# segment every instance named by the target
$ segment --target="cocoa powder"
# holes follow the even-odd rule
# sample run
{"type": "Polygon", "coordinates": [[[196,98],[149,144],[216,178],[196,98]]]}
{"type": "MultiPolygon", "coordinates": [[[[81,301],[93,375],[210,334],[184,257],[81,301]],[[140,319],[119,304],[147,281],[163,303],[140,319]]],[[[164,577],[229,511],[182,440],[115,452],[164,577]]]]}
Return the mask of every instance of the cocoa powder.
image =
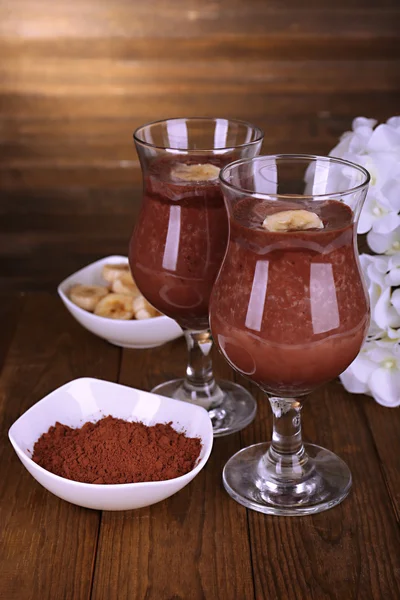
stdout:
{"type": "Polygon", "coordinates": [[[47,470],[62,477],[76,481],[95,484],[115,484],[165,480],[177,477],[187,473],[194,468],[202,447],[200,438],[190,438],[174,429],[170,423],[148,426],[139,422],[129,422],[108,416],[94,423],[89,422],[76,429],[69,427],[58,422],[39,438],[34,447],[32,458],[35,462],[47,470]]]}

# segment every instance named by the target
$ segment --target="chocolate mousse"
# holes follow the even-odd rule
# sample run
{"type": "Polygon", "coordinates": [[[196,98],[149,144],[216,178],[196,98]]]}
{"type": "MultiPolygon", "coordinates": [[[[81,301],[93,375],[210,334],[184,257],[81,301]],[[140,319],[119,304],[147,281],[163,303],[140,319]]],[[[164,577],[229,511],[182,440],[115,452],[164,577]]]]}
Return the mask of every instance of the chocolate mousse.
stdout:
{"type": "Polygon", "coordinates": [[[311,201],[288,198],[286,202],[244,198],[236,203],[230,210],[230,236],[226,258],[213,290],[210,309],[210,319],[213,336],[224,356],[235,369],[257,383],[268,392],[275,395],[293,397],[307,393],[323,383],[339,375],[356,357],[365,338],[369,323],[369,310],[368,297],[361,278],[355,242],[354,217],[350,208],[341,202],[333,200],[311,201]]]}
{"type": "Polygon", "coordinates": [[[131,239],[129,253],[131,270],[138,287],[151,304],[163,313],[173,318],[184,328],[195,330],[208,329],[208,310],[210,293],[225,253],[228,236],[228,220],[218,178],[220,168],[232,160],[228,153],[221,157],[199,152],[198,156],[184,156],[174,155],[153,162],[144,175],[144,193],[141,211],[131,239]]]}

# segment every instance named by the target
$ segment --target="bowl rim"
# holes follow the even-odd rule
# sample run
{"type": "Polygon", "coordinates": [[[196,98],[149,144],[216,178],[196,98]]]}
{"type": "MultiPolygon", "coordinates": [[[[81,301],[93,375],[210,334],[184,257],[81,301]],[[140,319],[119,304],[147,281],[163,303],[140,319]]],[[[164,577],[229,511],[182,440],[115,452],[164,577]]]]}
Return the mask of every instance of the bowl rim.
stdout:
{"type": "MultiPolygon", "coordinates": [[[[172,482],[176,482],[183,481],[191,475],[194,477],[206,464],[210,456],[213,446],[212,424],[210,419],[210,441],[207,448],[204,438],[200,437],[203,445],[201,452],[205,449],[204,455],[193,468],[186,474],[173,478],[159,481],[155,481],[115,484],[97,484],[80,482],[62,477],[53,473],[42,467],[31,459],[20,446],[14,438],[12,430],[22,417],[24,417],[36,409],[38,405],[52,397],[57,395],[62,389],[78,381],[94,381],[141,392],[148,394],[153,393],[124,385],[97,378],[89,377],[79,377],[63,384],[39,400],[30,407],[15,420],[8,430],[8,437],[14,449],[18,456],[22,455],[29,465],[46,475],[56,482],[61,482],[75,487],[82,490],[91,490],[98,489],[103,491],[105,490],[134,489],[149,486],[153,487],[162,485],[166,486],[172,482]]],[[[182,401],[154,394],[153,395],[158,397],[167,402],[178,403],[182,401]]],[[[191,408],[207,414],[207,411],[202,407],[192,404],[187,403],[191,408]]]]}
{"type": "Polygon", "coordinates": [[[166,323],[171,322],[175,323],[177,322],[165,315],[161,315],[141,320],[132,319],[128,320],[113,319],[96,315],[80,307],[71,301],[64,289],[68,284],[69,280],[89,268],[99,266],[110,259],[116,259],[128,263],[128,257],[120,255],[109,255],[90,263],[63,279],[57,286],[57,292],[61,299],[68,307],[95,323],[104,323],[104,322],[116,324],[117,327],[127,327],[144,328],[151,322],[159,324],[162,322],[166,323]]]}

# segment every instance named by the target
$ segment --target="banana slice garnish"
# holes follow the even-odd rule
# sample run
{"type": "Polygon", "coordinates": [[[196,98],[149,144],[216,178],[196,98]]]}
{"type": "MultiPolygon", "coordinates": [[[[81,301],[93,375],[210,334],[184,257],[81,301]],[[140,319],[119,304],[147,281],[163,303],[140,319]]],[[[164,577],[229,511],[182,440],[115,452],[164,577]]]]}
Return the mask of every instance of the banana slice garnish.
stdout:
{"type": "Polygon", "coordinates": [[[125,264],[105,264],[102,269],[102,276],[107,282],[111,283],[120,278],[123,274],[130,273],[130,269],[128,264],[124,263],[125,264]]]}
{"type": "Polygon", "coordinates": [[[90,312],[93,312],[99,301],[106,296],[107,296],[108,292],[107,288],[103,286],[91,286],[78,284],[69,289],[69,296],[72,302],[81,308],[90,312]]]}
{"type": "Polygon", "coordinates": [[[290,210],[278,212],[267,216],[263,222],[262,226],[269,231],[278,232],[297,231],[313,229],[321,229],[324,227],[323,223],[317,214],[311,211],[300,209],[298,210],[290,210]]]}
{"type": "Polygon", "coordinates": [[[124,294],[109,293],[108,295],[101,299],[94,310],[94,314],[102,317],[114,319],[129,320],[133,318],[134,314],[132,303],[132,297],[124,294]]]}
{"type": "Polygon", "coordinates": [[[113,282],[111,288],[114,293],[121,294],[129,295],[133,297],[136,297],[140,295],[140,292],[137,287],[130,272],[124,272],[120,277],[113,282]]]}
{"type": "Polygon", "coordinates": [[[130,269],[128,264],[107,264],[103,266],[102,273],[103,278],[111,284],[111,293],[106,286],[92,286],[79,284],[74,286],[69,290],[68,294],[72,302],[80,307],[101,317],[124,320],[139,319],[137,320],[147,319],[162,315],[156,309],[147,302],[138,289],[131,274],[130,269]]]}
{"type": "Polygon", "coordinates": [[[138,320],[148,319],[159,315],[160,313],[151,305],[147,301],[143,296],[139,296],[133,300],[133,309],[135,317],[138,320]]]}
{"type": "Polygon", "coordinates": [[[171,176],[174,180],[191,182],[202,181],[212,181],[218,179],[220,168],[210,163],[202,164],[191,164],[179,163],[171,171],[171,176]]]}

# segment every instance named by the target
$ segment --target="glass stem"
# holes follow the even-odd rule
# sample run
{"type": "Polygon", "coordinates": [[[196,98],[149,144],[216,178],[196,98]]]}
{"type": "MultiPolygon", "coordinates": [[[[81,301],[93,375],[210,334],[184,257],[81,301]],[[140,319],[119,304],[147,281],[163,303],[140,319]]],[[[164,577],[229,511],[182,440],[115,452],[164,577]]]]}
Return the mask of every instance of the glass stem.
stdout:
{"type": "Polygon", "coordinates": [[[209,330],[201,331],[196,331],[186,330],[184,333],[188,348],[188,364],[186,370],[186,378],[184,383],[185,391],[189,393],[192,399],[193,403],[198,404],[209,410],[217,408],[222,401],[222,393],[215,381],[212,368],[211,351],[213,345],[211,334],[209,330]]]}
{"type": "Polygon", "coordinates": [[[270,402],[273,414],[273,424],[272,443],[265,457],[265,461],[269,471],[273,471],[276,478],[280,480],[281,476],[285,481],[301,478],[308,474],[308,469],[307,465],[308,459],[302,440],[301,427],[301,410],[302,406],[300,401],[296,399],[289,399],[277,397],[269,397],[270,402]]]}

